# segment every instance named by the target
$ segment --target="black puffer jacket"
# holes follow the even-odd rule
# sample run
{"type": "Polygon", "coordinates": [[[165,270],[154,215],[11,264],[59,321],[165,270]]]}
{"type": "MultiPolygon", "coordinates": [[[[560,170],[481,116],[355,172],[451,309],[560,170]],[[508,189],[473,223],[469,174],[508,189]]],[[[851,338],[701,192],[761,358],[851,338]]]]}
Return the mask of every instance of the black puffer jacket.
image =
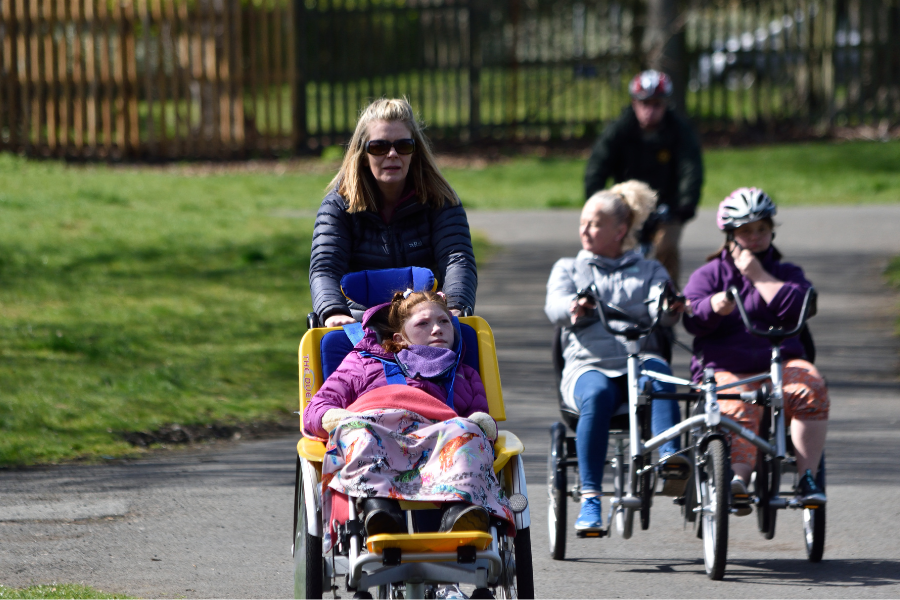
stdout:
{"type": "Polygon", "coordinates": [[[703,169],[700,144],[690,124],[671,109],[667,109],[659,128],[653,134],[643,134],[632,107],[628,105],[617,120],[609,124],[595,143],[586,168],[585,179],[585,194],[587,199],[596,192],[605,189],[608,178],[612,177],[615,184],[635,179],[646,183],[658,193],[658,204],[669,206],[671,217],[683,222],[693,218],[700,196],[703,179],[703,169]]]}
{"type": "Polygon", "coordinates": [[[367,270],[413,266],[428,267],[434,272],[451,308],[474,307],[477,284],[477,272],[466,213],[461,205],[433,209],[419,202],[415,196],[400,204],[389,223],[385,224],[379,214],[369,210],[353,213],[347,212],[348,202],[334,190],[326,195],[317,214],[313,236],[309,277],[314,310],[322,321],[332,314],[352,314],[347,302],[340,289],[340,279],[346,273],[367,270]]]}

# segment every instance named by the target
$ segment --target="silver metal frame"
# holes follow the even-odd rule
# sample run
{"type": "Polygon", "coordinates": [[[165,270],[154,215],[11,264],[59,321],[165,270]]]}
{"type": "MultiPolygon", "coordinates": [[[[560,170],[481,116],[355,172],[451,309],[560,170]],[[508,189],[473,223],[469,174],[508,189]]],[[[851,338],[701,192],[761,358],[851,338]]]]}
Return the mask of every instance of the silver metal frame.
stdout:
{"type": "MultiPolygon", "coordinates": [[[[477,587],[491,587],[499,585],[503,567],[499,543],[500,535],[494,526],[490,530],[494,539],[488,549],[476,551],[474,563],[459,564],[457,552],[417,552],[402,553],[400,565],[385,566],[383,553],[370,552],[363,546],[361,536],[350,536],[348,556],[331,554],[323,557],[325,564],[325,590],[329,589],[336,579],[345,576],[348,587],[361,591],[387,584],[402,582],[406,585],[406,597],[423,597],[425,584],[471,584],[477,587]]],[[[309,461],[301,459],[303,484],[302,497],[308,520],[308,533],[321,538],[323,530],[320,487],[315,469],[309,461]]],[[[524,467],[521,456],[513,456],[500,472],[510,468],[511,482],[510,494],[521,494],[528,498],[524,467]]],[[[530,511],[527,503],[525,509],[518,513],[514,513],[517,531],[530,526],[530,511]]],[[[355,502],[349,502],[349,520],[355,520],[359,517],[355,502]]]]}

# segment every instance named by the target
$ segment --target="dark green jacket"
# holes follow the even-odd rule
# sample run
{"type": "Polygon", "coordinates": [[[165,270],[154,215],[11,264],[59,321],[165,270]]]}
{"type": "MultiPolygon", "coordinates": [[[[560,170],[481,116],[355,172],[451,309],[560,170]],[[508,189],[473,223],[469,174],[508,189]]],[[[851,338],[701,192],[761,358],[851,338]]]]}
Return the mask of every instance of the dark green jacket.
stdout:
{"type": "Polygon", "coordinates": [[[645,182],[659,193],[658,204],[669,205],[670,216],[683,222],[693,218],[699,200],[703,178],[703,169],[700,144],[690,124],[671,109],[667,110],[657,131],[649,135],[643,133],[632,108],[627,106],[618,120],[610,123],[595,143],[585,173],[585,197],[589,198],[593,193],[607,188],[607,180],[611,177],[615,183],[635,179],[645,182]]]}

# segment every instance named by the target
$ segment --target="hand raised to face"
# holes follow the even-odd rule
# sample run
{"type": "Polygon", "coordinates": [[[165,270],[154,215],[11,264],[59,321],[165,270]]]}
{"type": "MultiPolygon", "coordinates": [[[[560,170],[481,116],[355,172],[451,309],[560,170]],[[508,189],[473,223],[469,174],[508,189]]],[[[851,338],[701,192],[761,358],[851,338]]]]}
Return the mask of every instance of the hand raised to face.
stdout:
{"type": "Polygon", "coordinates": [[[743,247],[736,241],[732,243],[731,254],[735,267],[739,270],[742,275],[755,282],[767,273],[756,255],[748,249],[743,247]]]}

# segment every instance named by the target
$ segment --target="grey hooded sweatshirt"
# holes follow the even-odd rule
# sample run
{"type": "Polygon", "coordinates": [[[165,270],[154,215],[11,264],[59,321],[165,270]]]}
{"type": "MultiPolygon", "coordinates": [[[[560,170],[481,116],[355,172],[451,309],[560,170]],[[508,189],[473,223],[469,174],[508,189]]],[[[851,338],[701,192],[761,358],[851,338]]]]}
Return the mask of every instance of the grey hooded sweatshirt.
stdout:
{"type": "MultiPolygon", "coordinates": [[[[562,340],[565,364],[561,385],[564,400],[569,407],[576,410],[573,394],[574,385],[580,375],[590,370],[596,370],[612,378],[627,374],[627,356],[624,338],[612,336],[598,320],[585,317],[573,326],[570,319],[569,307],[579,291],[594,283],[602,299],[636,318],[643,325],[649,325],[656,316],[656,302],[670,276],[658,261],[645,259],[637,251],[628,251],[618,258],[605,258],[582,249],[575,258],[562,258],[555,263],[548,280],[545,312],[552,323],[563,327],[562,340]]],[[[641,357],[661,357],[663,346],[661,333],[655,332],[642,340],[641,357]]],[[[664,316],[660,324],[670,326],[677,322],[678,315],[664,316]]],[[[622,322],[612,322],[614,327],[622,322]]]]}

